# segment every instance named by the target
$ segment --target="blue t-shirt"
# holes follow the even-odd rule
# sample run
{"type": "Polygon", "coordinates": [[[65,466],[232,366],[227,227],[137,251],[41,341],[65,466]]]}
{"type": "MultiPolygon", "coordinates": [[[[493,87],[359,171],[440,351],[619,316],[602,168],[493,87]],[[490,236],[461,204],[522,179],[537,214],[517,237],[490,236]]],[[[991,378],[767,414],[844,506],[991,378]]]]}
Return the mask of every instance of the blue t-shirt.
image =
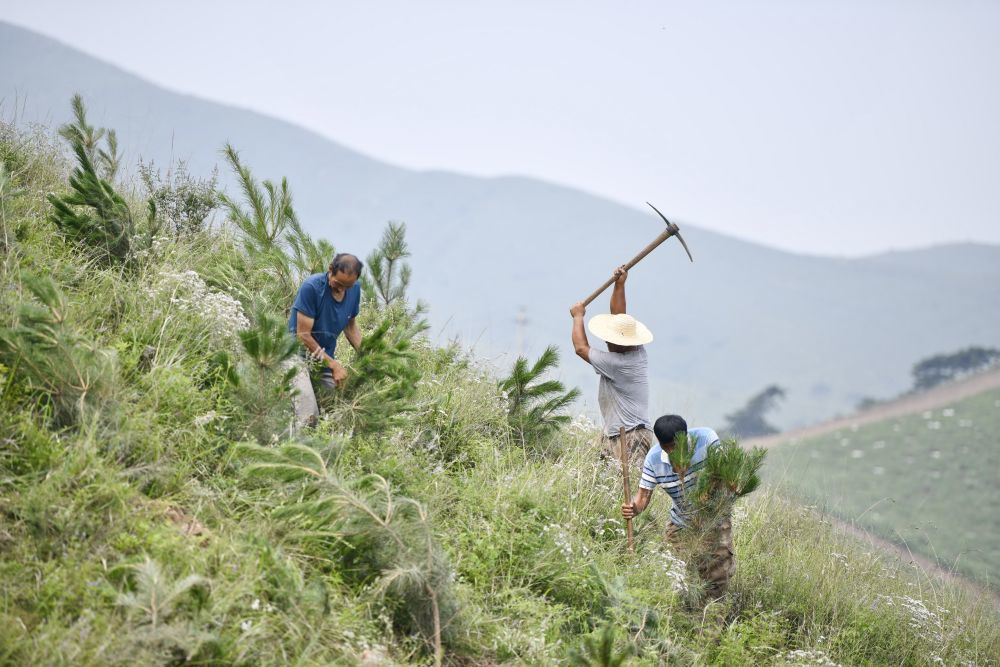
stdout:
{"type": "Polygon", "coordinates": [[[294,335],[297,330],[297,313],[300,312],[314,320],[312,336],[324,349],[329,356],[334,357],[338,337],[350,320],[358,315],[360,308],[361,287],[358,281],[351,288],[347,290],[342,301],[338,302],[333,299],[327,272],[312,275],[303,282],[292,307],[288,325],[289,331],[294,335]]]}
{"type": "Polygon", "coordinates": [[[674,472],[668,456],[657,443],[647,454],[644,464],[642,476],[639,486],[644,489],[651,490],[659,486],[669,494],[673,502],[670,514],[672,523],[682,527],[686,526],[685,520],[688,509],[685,502],[684,494],[692,489],[697,482],[699,474],[705,463],[709,448],[719,443],[719,437],[715,431],[709,428],[688,428],[688,434],[695,439],[695,449],[691,467],[685,477],[683,492],[680,487],[680,477],[674,472]]]}

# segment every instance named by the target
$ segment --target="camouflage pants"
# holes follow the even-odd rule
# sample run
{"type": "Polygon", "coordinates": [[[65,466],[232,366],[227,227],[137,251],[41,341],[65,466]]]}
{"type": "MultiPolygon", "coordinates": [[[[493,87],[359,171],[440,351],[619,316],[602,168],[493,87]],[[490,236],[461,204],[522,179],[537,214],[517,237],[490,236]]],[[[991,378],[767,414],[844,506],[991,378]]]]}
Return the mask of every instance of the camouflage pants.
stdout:
{"type": "MultiPolygon", "coordinates": [[[[731,518],[727,516],[721,520],[718,526],[706,534],[695,557],[696,569],[705,586],[705,593],[711,599],[719,598],[725,595],[728,589],[729,581],[735,572],[735,559],[733,547],[731,518]]],[[[672,523],[667,528],[665,537],[669,543],[676,545],[679,541],[679,534],[683,529],[672,523]]]]}

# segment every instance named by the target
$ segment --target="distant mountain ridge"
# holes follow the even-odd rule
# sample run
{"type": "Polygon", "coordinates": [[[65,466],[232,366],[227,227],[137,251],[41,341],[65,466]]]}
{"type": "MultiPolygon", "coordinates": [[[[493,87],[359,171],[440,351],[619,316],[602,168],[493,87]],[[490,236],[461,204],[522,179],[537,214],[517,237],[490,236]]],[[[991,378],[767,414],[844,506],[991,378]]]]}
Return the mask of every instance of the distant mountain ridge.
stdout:
{"type": "MultiPolygon", "coordinates": [[[[0,110],[23,121],[57,125],[68,118],[71,93],[84,94],[94,122],[116,128],[130,160],[140,155],[164,166],[172,159],[185,159],[194,173],[207,173],[220,160],[218,151],[226,140],[233,143],[260,178],[288,176],[301,220],[310,233],[330,239],[339,249],[366,254],[388,219],[403,220],[408,226],[414,272],[412,294],[431,304],[431,320],[442,338],[458,336],[503,367],[511,363],[516,339],[515,317],[522,306],[527,311],[526,352],[537,355],[548,343],[558,343],[563,353],[562,377],[584,388],[592,412],[594,376],[571,352],[568,309],[663,228],[654,215],[567,187],[521,177],[478,178],[441,171],[412,171],[385,164],[295,125],[257,113],[170,92],[55,41],[0,22],[0,110]]],[[[672,240],[634,270],[629,289],[629,310],[651,327],[657,339],[649,346],[653,387],[651,411],[684,413],[692,423],[715,423],[768,383],[788,388],[788,399],[775,420],[783,426],[798,425],[848,411],[862,396],[891,397],[909,386],[909,368],[921,357],[970,345],[1000,345],[1000,247],[966,243],[848,260],[796,255],[717,234],[678,220],[696,261],[691,265],[672,240]]],[[[670,217],[669,203],[650,198],[670,217]]],[[[605,296],[590,311],[606,310],[605,296]]]]}

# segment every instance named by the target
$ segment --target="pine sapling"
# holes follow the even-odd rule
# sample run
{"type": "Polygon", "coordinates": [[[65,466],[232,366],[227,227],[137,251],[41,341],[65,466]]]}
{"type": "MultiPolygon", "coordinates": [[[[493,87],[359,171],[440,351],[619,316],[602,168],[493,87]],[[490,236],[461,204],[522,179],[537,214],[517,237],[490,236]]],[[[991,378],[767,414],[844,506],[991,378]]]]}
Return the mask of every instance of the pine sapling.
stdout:
{"type": "Polygon", "coordinates": [[[112,351],[103,349],[76,331],[67,318],[67,303],[63,294],[49,277],[24,274],[21,281],[39,303],[27,301],[20,306],[16,325],[0,329],[0,361],[35,389],[45,394],[52,402],[56,419],[63,424],[78,423],[88,409],[108,406],[115,373],[115,357],[112,351]]]}
{"type": "Polygon", "coordinates": [[[282,321],[263,313],[258,313],[255,318],[255,325],[239,334],[248,362],[238,375],[237,392],[250,415],[250,429],[262,441],[271,437],[277,416],[285,411],[291,391],[291,383],[296,371],[295,367],[287,362],[295,353],[299,344],[289,333],[282,321]]]}
{"type": "Polygon", "coordinates": [[[324,398],[331,412],[341,418],[354,433],[372,433],[386,430],[398,422],[403,416],[417,408],[413,401],[421,375],[416,355],[412,347],[413,339],[425,326],[421,321],[406,327],[406,322],[398,323],[386,314],[373,330],[363,336],[362,343],[354,359],[348,365],[348,378],[344,385],[324,398]]]}
{"type": "Polygon", "coordinates": [[[411,267],[403,260],[411,255],[405,239],[406,223],[389,221],[379,244],[369,255],[366,260],[370,278],[363,280],[362,285],[365,299],[382,307],[387,307],[405,300],[411,277],[411,267]]]}
{"type": "Polygon", "coordinates": [[[60,134],[69,142],[78,163],[71,175],[69,183],[72,193],[65,195],[50,194],[48,198],[53,208],[48,217],[66,238],[85,246],[100,262],[124,264],[128,262],[134,230],[132,215],[127,203],[106,178],[113,166],[117,170],[117,162],[106,166],[103,177],[94,162],[100,160],[118,160],[116,139],[108,152],[100,150],[98,143],[105,131],[93,128],[87,122],[82,101],[78,95],[73,98],[76,121],[63,127],[60,134]]]}
{"type": "Polygon", "coordinates": [[[515,436],[522,446],[542,441],[571,419],[563,411],[581,395],[577,387],[568,391],[562,383],[556,380],[541,380],[542,376],[558,366],[559,357],[557,349],[550,345],[530,368],[525,357],[517,357],[510,374],[499,383],[499,389],[507,399],[508,422],[515,436]]]}

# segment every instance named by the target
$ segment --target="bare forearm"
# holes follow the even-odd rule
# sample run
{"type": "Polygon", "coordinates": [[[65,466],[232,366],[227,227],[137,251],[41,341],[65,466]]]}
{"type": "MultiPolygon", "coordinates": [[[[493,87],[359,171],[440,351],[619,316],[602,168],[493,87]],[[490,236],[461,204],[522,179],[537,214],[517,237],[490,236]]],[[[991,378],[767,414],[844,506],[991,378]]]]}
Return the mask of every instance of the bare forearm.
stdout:
{"type": "Polygon", "coordinates": [[[323,347],[315,340],[310,332],[300,332],[296,335],[309,352],[311,357],[325,361],[332,359],[325,351],[323,347]]]}
{"type": "Polygon", "coordinates": [[[650,491],[641,487],[633,499],[633,503],[637,514],[641,513],[648,506],[651,495],[650,491]]]}
{"type": "Polygon", "coordinates": [[[360,330],[355,320],[352,318],[348,323],[344,330],[345,337],[354,349],[357,352],[360,348],[362,338],[360,330]]]}
{"type": "Polygon", "coordinates": [[[576,354],[589,361],[589,342],[586,335],[583,315],[574,317],[573,321],[572,336],[572,340],[576,354]]]}
{"type": "Polygon", "coordinates": [[[615,283],[611,298],[610,311],[613,315],[626,313],[626,297],[624,284],[615,283]]]}

